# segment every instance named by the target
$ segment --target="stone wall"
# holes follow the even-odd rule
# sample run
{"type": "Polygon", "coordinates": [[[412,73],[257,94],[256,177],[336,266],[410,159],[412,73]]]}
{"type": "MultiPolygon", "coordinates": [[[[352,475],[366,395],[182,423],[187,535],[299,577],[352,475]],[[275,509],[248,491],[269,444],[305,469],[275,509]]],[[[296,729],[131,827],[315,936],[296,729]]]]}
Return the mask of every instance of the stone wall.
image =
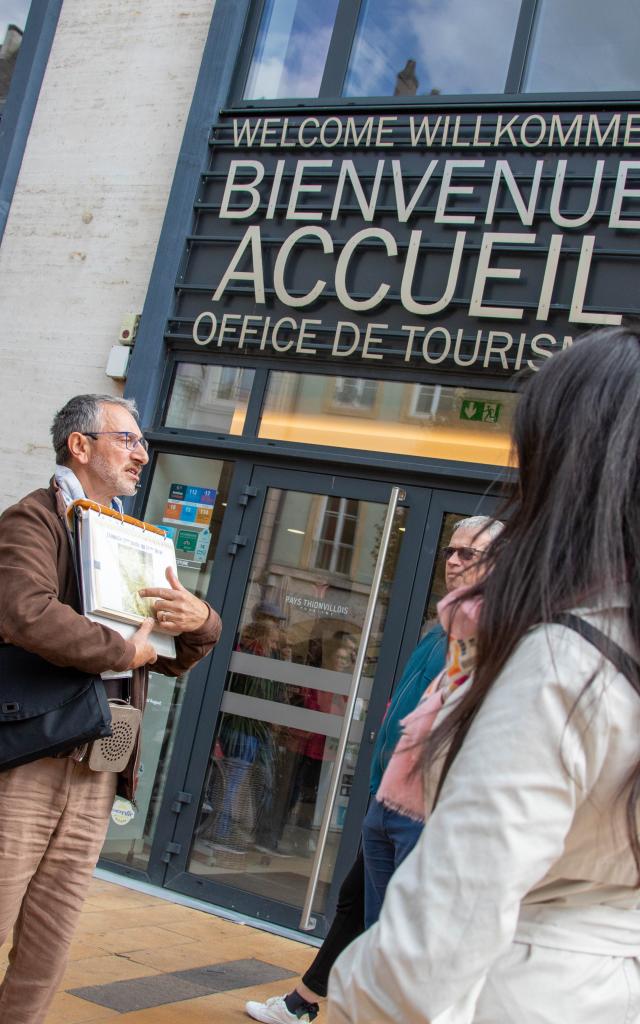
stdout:
{"type": "Polygon", "coordinates": [[[142,310],[178,154],[215,0],[141,0],[65,0],[29,137],[0,253],[0,509],[48,479],[54,466],[48,428],[54,412],[75,392],[120,393],[121,387],[105,375],[106,361],[125,314],[142,310]]]}

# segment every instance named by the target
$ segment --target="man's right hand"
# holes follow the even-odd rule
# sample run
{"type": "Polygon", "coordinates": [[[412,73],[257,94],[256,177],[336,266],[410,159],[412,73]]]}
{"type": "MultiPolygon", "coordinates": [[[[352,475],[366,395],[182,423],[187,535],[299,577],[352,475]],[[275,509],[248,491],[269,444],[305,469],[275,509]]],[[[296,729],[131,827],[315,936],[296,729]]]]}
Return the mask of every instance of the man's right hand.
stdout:
{"type": "Polygon", "coordinates": [[[128,668],[133,669],[149,664],[154,663],[157,659],[157,652],[149,640],[149,636],[156,623],[154,619],[150,618],[146,618],[138,629],[131,638],[131,642],[135,645],[135,654],[128,668]]]}

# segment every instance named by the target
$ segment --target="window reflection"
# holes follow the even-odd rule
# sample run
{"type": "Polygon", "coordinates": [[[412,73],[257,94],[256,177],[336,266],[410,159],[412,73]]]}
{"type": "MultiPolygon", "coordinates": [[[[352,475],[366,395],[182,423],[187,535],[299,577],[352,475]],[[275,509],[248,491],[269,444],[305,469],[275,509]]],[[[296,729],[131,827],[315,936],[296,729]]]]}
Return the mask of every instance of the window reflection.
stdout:
{"type": "Polygon", "coordinates": [[[378,391],[378,382],[362,378],[344,377],[336,377],[332,397],[332,403],[343,410],[349,409],[354,412],[363,411],[367,414],[371,412],[375,405],[378,391]]]}
{"type": "Polygon", "coordinates": [[[269,99],[293,97],[318,97],[339,0],[326,0],[321,5],[312,0],[267,0],[244,95],[244,99],[269,99]]]}
{"type": "Polygon", "coordinates": [[[332,496],[324,499],[324,509],[321,515],[315,545],[315,556],[314,563],[316,567],[333,573],[348,575],[351,570],[358,516],[359,501],[332,496]]]}
{"type": "Polygon", "coordinates": [[[176,368],[169,404],[164,422],[166,426],[240,435],[243,429],[249,397],[255,371],[231,366],[215,366],[196,363],[179,363],[176,368]]]}
{"type": "Polygon", "coordinates": [[[446,4],[439,0],[364,0],[344,90],[346,96],[387,95],[425,95],[502,92],[504,88],[520,6],[520,0],[450,0],[446,4]]]}
{"type": "Polygon", "coordinates": [[[270,375],[258,437],[310,444],[497,465],[509,465],[511,420],[517,400],[517,393],[443,385],[407,383],[396,381],[272,371],[270,375]]]}
{"type": "Polygon", "coordinates": [[[569,91],[636,90],[640,87],[640,69],[637,58],[638,34],[638,0],[618,0],[605,4],[598,0],[540,0],[537,21],[525,79],[524,92],[562,90],[569,91]]]}
{"type": "Polygon", "coordinates": [[[30,5],[30,0],[13,0],[0,6],[0,60],[0,112],[8,94],[19,51],[22,43],[23,33],[30,5]]]}
{"type": "Polygon", "coordinates": [[[432,419],[437,415],[442,397],[442,385],[413,385],[411,391],[411,395],[409,409],[409,413],[413,418],[432,419]]]}

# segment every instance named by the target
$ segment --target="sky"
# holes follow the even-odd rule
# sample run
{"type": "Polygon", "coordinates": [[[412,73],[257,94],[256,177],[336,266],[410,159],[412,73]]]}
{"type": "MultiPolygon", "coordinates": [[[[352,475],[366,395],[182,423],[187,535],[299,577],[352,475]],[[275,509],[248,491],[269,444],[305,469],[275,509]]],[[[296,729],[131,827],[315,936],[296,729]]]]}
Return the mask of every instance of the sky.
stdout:
{"type": "Polygon", "coordinates": [[[419,94],[429,93],[434,87],[443,93],[498,92],[503,91],[520,5],[518,0],[385,0],[367,0],[351,59],[345,94],[351,96],[392,95],[397,77],[409,58],[415,60],[419,94]]]}
{"type": "Polygon", "coordinates": [[[0,0],[0,45],[5,37],[7,24],[16,24],[19,28],[24,28],[25,23],[31,0],[0,0]]]}

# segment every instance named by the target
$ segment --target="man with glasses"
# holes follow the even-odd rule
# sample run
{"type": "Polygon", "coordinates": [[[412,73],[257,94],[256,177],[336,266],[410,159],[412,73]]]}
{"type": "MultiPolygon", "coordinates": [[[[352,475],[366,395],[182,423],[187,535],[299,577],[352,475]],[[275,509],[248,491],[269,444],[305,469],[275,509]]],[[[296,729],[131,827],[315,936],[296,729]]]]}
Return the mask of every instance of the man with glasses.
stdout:
{"type": "MultiPolygon", "coordinates": [[[[387,885],[395,869],[409,853],[417,841],[423,825],[400,813],[388,809],[375,799],[382,776],[400,736],[400,722],[415,708],[428,685],[444,668],[447,646],[447,637],[442,625],[438,624],[427,632],[411,655],[395,688],[375,743],[370,774],[371,803],[363,824],[364,859],[361,851],[341,887],[333,923],[315,959],[294,989],[285,996],[272,997],[265,1002],[250,1001],[246,1003],[247,1015],[263,1024],[309,1024],[317,1017],[319,1010],[318,998],[326,996],[329,973],[336,960],[346,947],[377,919],[387,885]]],[[[454,527],[449,545],[441,551],[445,560],[445,582],[448,593],[460,586],[473,584],[482,568],[481,555],[502,528],[502,523],[485,516],[474,516],[459,521],[454,527]]]]}
{"type": "MultiPolygon", "coordinates": [[[[220,635],[220,619],[210,606],[187,591],[169,569],[167,587],[144,592],[156,598],[156,621],[148,618],[130,640],[82,615],[66,513],[69,502],[84,497],[121,511],[120,495],[134,495],[148,459],[147,444],[140,431],[134,402],[103,395],[82,395],[71,399],[55,416],[51,430],[57,466],[49,487],[30,493],[0,516],[0,640],[26,649],[57,666],[66,666],[93,674],[108,672],[116,677],[104,682],[108,698],[124,697],[125,685],[118,674],[130,673],[131,702],[142,712],[145,706],[149,668],[174,677],[186,671],[209,652],[220,635]],[[175,634],[176,659],[158,658],[149,638],[153,627],[175,634]]],[[[97,858],[103,843],[115,793],[131,800],[135,790],[139,758],[137,748],[122,774],[90,771],[79,749],[56,757],[45,757],[0,773],[0,946],[13,928],[13,946],[0,992],[0,1020],[12,1024],[42,1024],[65,967],[69,947],[97,858]]]]}

